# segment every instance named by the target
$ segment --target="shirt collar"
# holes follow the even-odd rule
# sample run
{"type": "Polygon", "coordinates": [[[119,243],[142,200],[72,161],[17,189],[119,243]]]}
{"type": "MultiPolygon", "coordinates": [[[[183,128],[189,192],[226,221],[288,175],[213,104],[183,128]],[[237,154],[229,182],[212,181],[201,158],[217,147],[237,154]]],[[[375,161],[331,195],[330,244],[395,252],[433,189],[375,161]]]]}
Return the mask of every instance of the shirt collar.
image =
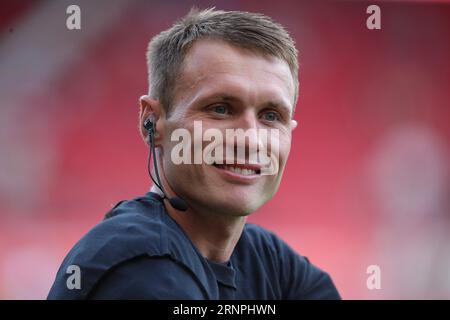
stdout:
{"type": "Polygon", "coordinates": [[[206,259],[208,263],[215,275],[218,282],[223,283],[221,284],[234,288],[232,289],[237,289],[236,286],[235,280],[236,276],[236,273],[234,268],[231,262],[231,260],[226,263],[219,263],[206,259]]]}

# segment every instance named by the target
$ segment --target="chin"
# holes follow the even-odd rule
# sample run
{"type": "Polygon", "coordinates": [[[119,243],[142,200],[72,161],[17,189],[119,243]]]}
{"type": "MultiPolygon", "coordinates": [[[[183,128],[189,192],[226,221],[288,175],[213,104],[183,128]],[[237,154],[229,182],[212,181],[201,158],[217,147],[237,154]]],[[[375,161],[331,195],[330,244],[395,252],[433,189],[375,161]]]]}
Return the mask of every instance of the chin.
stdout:
{"type": "Polygon", "coordinates": [[[215,201],[216,211],[218,207],[220,211],[225,214],[235,216],[247,216],[254,212],[262,206],[267,200],[261,198],[260,194],[255,194],[253,197],[250,193],[244,194],[242,191],[238,194],[229,193],[227,197],[223,199],[223,194],[219,195],[221,197],[215,201]]]}

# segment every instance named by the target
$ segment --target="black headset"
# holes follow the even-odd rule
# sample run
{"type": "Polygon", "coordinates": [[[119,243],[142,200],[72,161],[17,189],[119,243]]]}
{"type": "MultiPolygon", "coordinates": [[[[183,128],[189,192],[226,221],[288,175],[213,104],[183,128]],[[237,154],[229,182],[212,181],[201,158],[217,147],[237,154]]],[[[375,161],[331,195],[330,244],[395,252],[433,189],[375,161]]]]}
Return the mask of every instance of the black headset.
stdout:
{"type": "Polygon", "coordinates": [[[155,127],[155,123],[152,117],[148,117],[145,121],[143,125],[146,130],[147,130],[148,134],[148,138],[150,147],[149,151],[147,167],[150,177],[155,185],[163,192],[164,198],[168,200],[171,206],[175,209],[181,211],[186,211],[188,208],[186,201],[179,197],[175,197],[169,198],[166,193],[161,181],[159,174],[156,154],[154,141],[155,127]],[[153,162],[156,178],[156,182],[151,173],[150,164],[150,160],[153,155],[153,162]]]}

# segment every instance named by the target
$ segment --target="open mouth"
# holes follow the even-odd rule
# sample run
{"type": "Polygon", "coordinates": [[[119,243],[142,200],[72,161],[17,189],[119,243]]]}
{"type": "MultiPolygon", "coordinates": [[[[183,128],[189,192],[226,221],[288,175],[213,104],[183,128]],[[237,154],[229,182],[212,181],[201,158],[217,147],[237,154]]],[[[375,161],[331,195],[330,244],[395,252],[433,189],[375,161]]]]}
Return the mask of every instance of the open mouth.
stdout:
{"type": "Polygon", "coordinates": [[[259,175],[261,172],[260,168],[256,166],[247,165],[243,164],[231,164],[233,165],[225,164],[221,164],[213,163],[213,166],[220,169],[233,172],[238,174],[245,175],[259,175]]]}

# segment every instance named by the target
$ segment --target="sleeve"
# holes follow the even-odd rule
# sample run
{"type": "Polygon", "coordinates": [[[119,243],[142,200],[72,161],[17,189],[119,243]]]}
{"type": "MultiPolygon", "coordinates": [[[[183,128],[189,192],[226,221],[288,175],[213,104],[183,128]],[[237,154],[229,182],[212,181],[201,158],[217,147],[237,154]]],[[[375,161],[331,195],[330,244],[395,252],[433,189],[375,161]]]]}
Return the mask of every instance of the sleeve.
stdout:
{"type": "Polygon", "coordinates": [[[157,300],[177,300],[181,299],[186,300],[205,299],[201,286],[194,275],[185,267],[169,257],[154,257],[143,256],[130,260],[108,271],[91,292],[88,298],[95,300],[108,300],[113,299],[132,300],[136,299],[157,300]]]}
{"type": "Polygon", "coordinates": [[[311,263],[308,258],[298,254],[285,243],[279,240],[278,247],[281,262],[280,269],[281,284],[283,293],[283,299],[292,300],[302,299],[303,300],[340,300],[341,297],[329,274],[323,271],[311,263]]]}

